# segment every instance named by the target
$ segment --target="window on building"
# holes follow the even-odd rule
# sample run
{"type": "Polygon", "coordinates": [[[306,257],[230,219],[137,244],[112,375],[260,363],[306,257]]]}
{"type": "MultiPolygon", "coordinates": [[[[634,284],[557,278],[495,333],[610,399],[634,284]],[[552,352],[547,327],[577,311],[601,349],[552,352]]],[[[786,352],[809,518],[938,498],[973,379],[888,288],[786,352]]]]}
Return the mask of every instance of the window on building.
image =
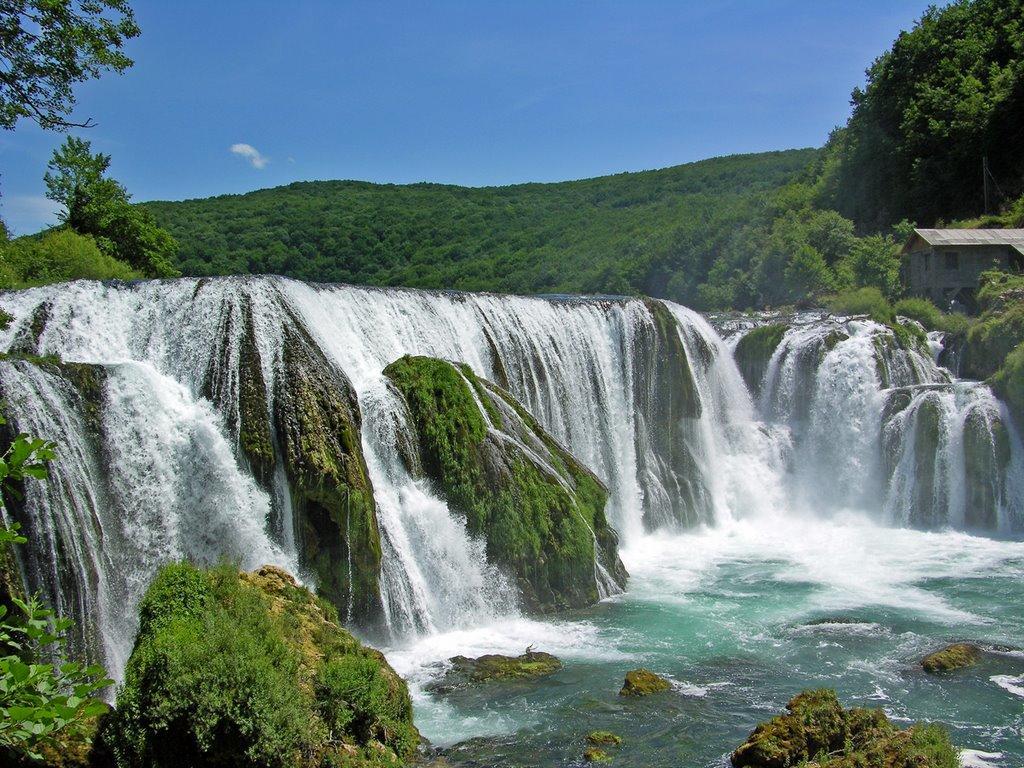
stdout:
{"type": "Polygon", "coordinates": [[[945,269],[951,271],[959,269],[959,256],[958,252],[945,252],[945,269]]]}

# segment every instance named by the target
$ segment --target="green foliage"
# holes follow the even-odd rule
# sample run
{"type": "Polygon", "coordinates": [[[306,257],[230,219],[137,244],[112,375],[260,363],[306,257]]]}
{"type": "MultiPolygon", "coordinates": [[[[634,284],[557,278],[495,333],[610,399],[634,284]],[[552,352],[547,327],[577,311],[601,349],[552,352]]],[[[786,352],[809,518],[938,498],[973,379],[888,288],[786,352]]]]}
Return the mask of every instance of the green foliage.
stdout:
{"type": "Polygon", "coordinates": [[[828,309],[834,313],[842,315],[867,315],[877,322],[891,324],[894,320],[893,309],[885,297],[877,287],[864,287],[847,291],[827,297],[825,303],[828,309]]]}
{"type": "Polygon", "coordinates": [[[997,185],[1010,197],[1021,194],[1024,175],[1024,158],[1019,151],[1020,127],[1024,118],[1024,4],[1019,0],[959,0],[943,7],[931,6],[910,32],[901,33],[891,48],[869,67],[867,88],[853,91],[853,113],[846,128],[836,131],[830,139],[819,188],[819,202],[855,220],[863,229],[878,230],[904,217],[926,224],[942,219],[960,218],[983,212],[982,158],[986,156],[997,185]]]}
{"type": "MultiPolygon", "coordinates": [[[[377,285],[537,293],[574,292],[643,293],[693,302],[729,232],[764,216],[778,190],[801,174],[816,154],[812,149],[720,158],[672,168],[553,184],[527,184],[504,187],[466,188],[434,184],[384,185],[345,181],[300,183],[238,196],[145,205],[181,243],[179,266],[185,274],[279,273],[298,278],[377,285]],[[668,284],[675,275],[683,275],[670,289],[668,284]]],[[[762,247],[758,242],[738,243],[747,260],[762,247]]]]}
{"type": "Polygon", "coordinates": [[[3,54],[0,70],[0,127],[12,129],[20,117],[27,117],[37,122],[42,128],[62,130],[72,125],[67,118],[74,105],[72,86],[97,77],[104,71],[121,72],[133,64],[121,51],[124,41],[139,35],[139,30],[126,0],[13,0],[0,6],[0,36],[3,54]]]}
{"type": "MultiPolygon", "coordinates": [[[[66,740],[81,737],[90,729],[93,720],[107,710],[106,705],[94,697],[113,681],[106,679],[102,668],[69,661],[47,662],[43,659],[60,659],[70,621],[57,618],[34,597],[24,599],[12,594],[5,596],[9,604],[0,604],[0,756],[6,751],[38,760],[46,747],[60,749],[66,740]]],[[[47,465],[55,456],[53,443],[18,433],[0,458],[0,507],[6,508],[6,498],[17,493],[25,479],[47,478],[47,465]]],[[[0,524],[0,551],[25,542],[16,525],[9,529],[0,524]]]]}
{"type": "Polygon", "coordinates": [[[87,235],[81,235],[69,229],[55,229],[38,238],[21,238],[12,242],[0,245],[0,264],[7,269],[0,271],[0,287],[13,288],[82,279],[103,280],[130,280],[142,277],[126,264],[114,258],[99,248],[95,239],[87,235]]]}
{"type": "Polygon", "coordinates": [[[206,765],[288,768],[327,765],[351,752],[360,756],[347,765],[360,766],[393,764],[411,755],[419,739],[411,723],[411,704],[404,686],[377,653],[364,648],[332,620],[337,617],[284,573],[268,567],[255,574],[240,574],[227,564],[208,572],[183,563],[164,567],[146,593],[140,611],[140,631],[126,669],[125,681],[102,735],[119,768],[206,765]]]}
{"type": "Polygon", "coordinates": [[[67,225],[80,234],[93,236],[104,253],[144,275],[152,277],[168,277],[178,274],[172,265],[177,252],[177,243],[168,232],[157,226],[150,212],[129,202],[130,196],[121,184],[105,176],[111,159],[108,155],[92,153],[90,142],[69,136],[63,145],[55,151],[44,178],[47,188],[47,196],[63,206],[62,218],[67,225]]]}

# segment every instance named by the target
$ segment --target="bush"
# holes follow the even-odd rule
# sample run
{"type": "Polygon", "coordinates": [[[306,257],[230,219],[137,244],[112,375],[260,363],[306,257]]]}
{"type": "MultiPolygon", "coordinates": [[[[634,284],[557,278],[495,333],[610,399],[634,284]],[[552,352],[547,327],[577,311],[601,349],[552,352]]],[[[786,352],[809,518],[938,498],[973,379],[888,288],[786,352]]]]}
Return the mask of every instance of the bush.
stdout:
{"type": "Polygon", "coordinates": [[[846,315],[868,315],[877,322],[891,324],[894,320],[894,315],[892,307],[879,289],[875,287],[865,287],[842,292],[826,297],[825,302],[826,307],[835,314],[846,315]]]}
{"type": "Polygon", "coordinates": [[[241,574],[227,565],[206,572],[184,563],[164,566],[148,590],[140,608],[140,630],[113,713],[103,730],[103,740],[119,768],[169,768],[184,765],[215,765],[227,768],[301,768],[324,765],[344,757],[352,767],[395,764],[411,755],[418,742],[407,689],[379,655],[363,646],[325,614],[316,598],[282,571],[267,567],[254,574],[241,574]]]}
{"type": "Polygon", "coordinates": [[[958,313],[944,313],[930,301],[924,298],[910,297],[898,301],[893,307],[894,313],[917,321],[928,330],[935,330],[953,334],[966,333],[971,324],[970,319],[965,315],[958,313]]]}
{"type": "Polygon", "coordinates": [[[103,252],[92,237],[78,234],[69,229],[57,229],[49,232],[40,238],[30,237],[22,238],[1,246],[3,250],[3,267],[0,271],[0,277],[10,288],[82,279],[105,280],[112,279],[129,280],[141,277],[126,264],[103,252]]]}

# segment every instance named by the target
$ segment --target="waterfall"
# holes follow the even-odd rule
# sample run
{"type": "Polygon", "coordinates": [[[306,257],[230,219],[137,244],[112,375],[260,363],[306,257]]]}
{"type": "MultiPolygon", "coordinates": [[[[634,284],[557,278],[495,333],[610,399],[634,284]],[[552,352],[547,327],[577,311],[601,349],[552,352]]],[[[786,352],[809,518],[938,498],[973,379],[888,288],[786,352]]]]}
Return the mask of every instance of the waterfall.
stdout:
{"type": "MultiPolygon", "coordinates": [[[[137,602],[159,565],[181,557],[208,564],[225,557],[247,568],[275,562],[312,584],[318,575],[302,563],[311,539],[331,526],[340,614],[355,621],[369,598],[355,591],[363,553],[353,547],[361,525],[349,493],[332,519],[299,493],[281,429],[297,401],[287,399],[297,364],[308,391],[331,397],[339,415],[352,406],[379,534],[379,582],[373,582],[385,634],[400,637],[467,627],[519,609],[514,584],[487,559],[484,543],[468,533],[465,519],[402,459],[415,435],[403,402],[381,371],[404,354],[454,360],[508,391],[609,490],[606,515],[626,546],[653,530],[714,523],[745,515],[786,513],[800,505],[818,515],[856,506],[898,525],[949,525],[1010,530],[1020,525],[1021,439],[987,387],[955,382],[927,350],[904,349],[889,329],[867,320],[809,316],[790,324],[755,389],[747,385],[733,357],[734,339],[724,339],[698,314],[666,302],[624,298],[522,297],[308,284],[284,278],[235,278],[104,284],[85,281],[0,294],[0,306],[15,319],[0,333],[0,349],[13,353],[0,364],[0,390],[14,427],[59,443],[51,482],[31,485],[21,513],[33,543],[21,560],[28,584],[80,624],[80,638],[118,675],[132,646],[137,602]],[[17,355],[55,355],[56,363],[19,359],[17,355]]],[[[597,589],[610,593],[613,583],[595,557],[597,589]]]]}

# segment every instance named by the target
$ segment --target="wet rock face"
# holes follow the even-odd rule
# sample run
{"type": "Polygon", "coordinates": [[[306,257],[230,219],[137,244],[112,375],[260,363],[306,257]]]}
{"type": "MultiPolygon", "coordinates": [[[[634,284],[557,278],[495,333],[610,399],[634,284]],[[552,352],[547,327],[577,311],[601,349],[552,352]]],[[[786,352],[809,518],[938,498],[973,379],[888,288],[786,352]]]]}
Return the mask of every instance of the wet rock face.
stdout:
{"type": "Polygon", "coordinates": [[[973,666],[980,660],[981,652],[977,646],[967,643],[956,643],[948,646],[927,656],[922,660],[921,664],[924,671],[933,674],[948,672],[973,666]]]}
{"type": "Polygon", "coordinates": [[[672,687],[667,680],[646,669],[637,669],[627,673],[622,687],[619,696],[644,696],[668,690],[672,687]]]}
{"type": "MultiPolygon", "coordinates": [[[[360,414],[355,392],[344,373],[331,363],[287,308],[280,306],[281,340],[277,360],[263,360],[257,340],[250,297],[241,294],[236,302],[224,303],[217,338],[221,346],[211,357],[201,390],[225,416],[229,432],[236,436],[239,451],[258,483],[274,497],[274,477],[279,465],[286,477],[302,567],[314,572],[321,593],[334,603],[343,618],[373,631],[383,616],[379,588],[381,550],[373,493],[362,453],[360,414]],[[263,372],[276,368],[271,386],[263,372]]],[[[283,530],[288,509],[277,509],[276,529],[283,530]]]]}
{"type": "Polygon", "coordinates": [[[709,364],[712,350],[699,348],[695,356],[705,359],[689,360],[674,316],[660,301],[647,299],[645,304],[651,315],[651,325],[637,324],[634,340],[634,381],[643,383],[636,387],[636,414],[647,429],[638,430],[638,441],[641,433],[646,432],[651,436],[651,444],[638,444],[636,448],[639,474],[657,477],[666,494],[653,499],[644,514],[644,524],[650,530],[665,526],[692,526],[711,521],[711,501],[700,470],[690,446],[696,444],[696,419],[703,413],[691,366],[709,364]]]}
{"type": "Polygon", "coordinates": [[[418,444],[418,462],[410,463],[409,470],[429,477],[453,509],[465,516],[469,533],[485,538],[487,558],[514,578],[526,609],[542,612],[592,604],[603,594],[623,588],[627,574],[617,555],[617,537],[603,514],[608,495],[600,481],[540,427],[534,418],[504,390],[475,376],[470,368],[431,358],[406,356],[386,367],[385,373],[406,402],[418,444]]]}
{"type": "Polygon", "coordinates": [[[787,712],[757,726],[747,739],[731,756],[731,764],[736,768],[788,768],[799,765],[809,768],[862,768],[866,766],[884,766],[888,768],[958,768],[959,760],[946,732],[941,727],[917,724],[903,731],[892,724],[881,710],[843,709],[833,690],[821,689],[800,693],[787,704],[787,712]]]}
{"type": "Polygon", "coordinates": [[[760,393],[770,362],[788,327],[781,323],[773,323],[755,328],[744,335],[737,344],[734,354],[739,370],[752,394],[756,398],[760,393]]]}
{"type": "Polygon", "coordinates": [[[280,373],[276,378],[274,394],[274,430],[290,485],[302,564],[316,573],[320,592],[333,602],[344,618],[371,627],[382,615],[379,587],[381,548],[373,494],[361,448],[360,415],[354,390],[345,375],[326,359],[304,330],[297,325],[285,327],[280,373]]]}
{"type": "Polygon", "coordinates": [[[542,678],[553,674],[562,668],[561,660],[548,653],[528,649],[525,653],[518,656],[511,656],[496,654],[485,655],[474,659],[463,656],[456,656],[449,660],[451,667],[443,677],[429,686],[430,690],[437,693],[444,693],[482,683],[542,678]]]}

